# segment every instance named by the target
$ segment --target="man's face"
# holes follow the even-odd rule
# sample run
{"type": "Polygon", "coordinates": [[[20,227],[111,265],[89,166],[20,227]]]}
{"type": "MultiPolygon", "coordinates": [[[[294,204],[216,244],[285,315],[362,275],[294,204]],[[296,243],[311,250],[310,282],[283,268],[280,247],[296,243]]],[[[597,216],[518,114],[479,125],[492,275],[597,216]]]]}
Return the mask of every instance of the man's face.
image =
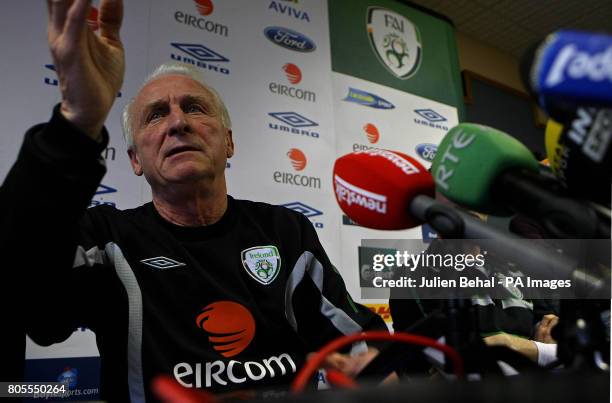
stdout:
{"type": "Polygon", "coordinates": [[[215,104],[212,94],[196,81],[184,75],[164,75],[148,83],[137,96],[132,107],[133,147],[128,150],[132,167],[136,175],[143,175],[154,189],[170,184],[183,184],[204,179],[217,179],[223,177],[227,159],[233,155],[233,144],[230,130],[222,126],[220,112],[215,104]]]}

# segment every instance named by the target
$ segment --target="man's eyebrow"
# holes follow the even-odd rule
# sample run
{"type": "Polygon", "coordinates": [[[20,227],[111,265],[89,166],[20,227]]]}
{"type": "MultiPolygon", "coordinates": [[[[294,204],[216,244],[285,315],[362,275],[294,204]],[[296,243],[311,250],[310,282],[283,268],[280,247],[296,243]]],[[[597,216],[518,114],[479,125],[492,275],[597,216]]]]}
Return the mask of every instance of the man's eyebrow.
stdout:
{"type": "Polygon", "coordinates": [[[181,98],[180,104],[189,103],[197,103],[201,104],[210,105],[211,103],[210,99],[208,97],[200,95],[186,95],[181,98]]]}
{"type": "Polygon", "coordinates": [[[159,100],[152,101],[148,103],[144,106],[142,110],[144,115],[145,114],[149,112],[149,111],[158,109],[167,106],[168,102],[166,99],[157,99],[159,100]]]}
{"type": "MultiPolygon", "coordinates": [[[[147,115],[152,111],[167,107],[169,100],[165,99],[158,99],[150,102],[144,105],[142,109],[141,118],[140,116],[141,121],[145,120],[147,115]]],[[[212,103],[208,96],[200,95],[194,95],[188,94],[181,97],[179,102],[181,104],[190,103],[194,103],[203,104],[208,107],[212,103]]]]}

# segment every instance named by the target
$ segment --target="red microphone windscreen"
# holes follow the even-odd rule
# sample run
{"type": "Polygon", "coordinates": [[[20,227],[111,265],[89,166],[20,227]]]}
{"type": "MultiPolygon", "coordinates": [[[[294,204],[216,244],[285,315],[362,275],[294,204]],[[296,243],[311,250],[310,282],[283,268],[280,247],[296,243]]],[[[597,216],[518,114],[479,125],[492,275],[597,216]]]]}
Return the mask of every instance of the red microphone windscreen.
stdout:
{"type": "Polygon", "coordinates": [[[348,154],[337,159],[335,163],[333,180],[336,199],[340,207],[352,220],[365,227],[376,229],[403,229],[410,228],[420,225],[421,221],[409,215],[408,207],[413,199],[419,195],[435,196],[435,186],[432,176],[419,162],[403,153],[378,149],[372,149],[348,154]]]}

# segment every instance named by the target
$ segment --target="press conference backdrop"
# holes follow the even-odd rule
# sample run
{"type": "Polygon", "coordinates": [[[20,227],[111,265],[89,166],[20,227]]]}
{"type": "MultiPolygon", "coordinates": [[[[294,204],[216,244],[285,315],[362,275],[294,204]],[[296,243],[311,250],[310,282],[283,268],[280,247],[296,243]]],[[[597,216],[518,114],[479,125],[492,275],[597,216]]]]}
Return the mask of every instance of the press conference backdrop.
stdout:
{"type": "MultiPolygon", "coordinates": [[[[458,123],[461,103],[461,85],[453,30],[449,22],[392,0],[167,0],[126,0],[122,36],[126,51],[126,73],[124,83],[107,121],[111,142],[103,154],[109,169],[90,205],[109,204],[122,208],[132,208],[150,200],[150,189],[143,179],[132,174],[120,128],[120,112],[128,100],[136,94],[144,77],[159,64],[173,60],[194,64],[222,95],[231,113],[236,154],[227,164],[228,190],[233,196],[287,206],[305,214],[311,220],[330,257],[343,276],[352,295],[359,297],[358,247],[363,239],[399,237],[422,238],[421,228],[394,233],[369,230],[355,225],[342,215],[333,195],[332,169],[335,158],[349,152],[373,147],[400,150],[429,166],[436,145],[448,129],[458,123]]],[[[0,51],[3,56],[0,65],[3,133],[0,139],[0,177],[4,177],[15,159],[26,128],[46,120],[59,99],[58,83],[46,43],[46,8],[37,0],[11,1],[0,15],[0,51]]],[[[62,380],[78,391],[72,399],[96,399],[98,363],[94,335],[87,329],[78,329],[66,342],[46,348],[27,341],[27,378],[33,380],[62,380]]],[[[386,300],[366,300],[377,312],[387,313],[386,300]]],[[[96,30],[95,15],[99,1],[94,1],[88,24],[96,30]]],[[[64,294],[67,310],[79,302],[64,294]]],[[[41,206],[52,195],[40,194],[41,206]]]]}

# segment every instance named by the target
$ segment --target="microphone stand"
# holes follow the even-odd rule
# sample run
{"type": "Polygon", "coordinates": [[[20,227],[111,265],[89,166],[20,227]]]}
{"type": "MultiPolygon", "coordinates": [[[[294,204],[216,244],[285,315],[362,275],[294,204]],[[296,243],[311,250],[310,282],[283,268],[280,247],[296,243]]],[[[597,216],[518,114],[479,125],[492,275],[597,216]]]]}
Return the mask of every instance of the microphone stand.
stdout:
{"type": "MultiPolygon", "coordinates": [[[[478,239],[480,244],[485,244],[503,257],[516,261],[519,265],[529,268],[529,275],[548,279],[551,273],[560,274],[587,289],[609,293],[609,282],[577,270],[574,262],[566,257],[526,243],[525,239],[502,232],[465,213],[439,203],[426,196],[418,196],[410,203],[409,210],[410,214],[428,223],[443,237],[449,239],[478,239]]],[[[447,343],[456,349],[464,359],[467,373],[474,372],[487,375],[501,374],[501,370],[497,364],[497,360],[510,361],[518,369],[526,371],[545,371],[547,368],[541,368],[520,354],[502,347],[487,347],[478,331],[478,317],[470,299],[454,297],[445,301],[440,309],[405,330],[409,332],[436,338],[446,335],[447,343]]],[[[406,368],[406,362],[424,364],[422,347],[395,344],[391,344],[381,350],[377,357],[358,375],[357,379],[382,380],[391,372],[406,368]]],[[[594,351],[590,347],[593,340],[599,340],[597,344],[601,345],[601,337],[593,338],[584,327],[585,320],[569,320],[573,315],[569,312],[576,312],[577,307],[571,307],[573,301],[565,301],[562,311],[567,320],[560,320],[567,328],[559,339],[559,356],[564,363],[576,355],[576,351],[585,351],[588,357],[594,351]]],[[[605,365],[595,359],[596,366],[601,368],[605,365]]],[[[584,358],[579,362],[588,362],[584,358]]],[[[593,323],[592,316],[588,322],[593,323]]],[[[600,329],[592,326],[587,328],[600,329]]]]}
{"type": "MultiPolygon", "coordinates": [[[[503,247],[494,248],[500,255],[514,258],[520,264],[530,269],[528,273],[546,279],[548,273],[564,274],[564,278],[571,278],[577,289],[598,296],[606,295],[608,300],[590,300],[601,302],[588,304],[583,300],[561,299],[561,318],[555,339],[559,341],[558,346],[558,359],[568,368],[587,368],[609,371],[610,355],[610,336],[602,321],[601,312],[609,309],[610,283],[609,274],[601,278],[577,267],[577,263],[571,259],[536,247],[526,247],[521,238],[501,232],[464,213],[445,205],[438,203],[426,196],[417,196],[410,206],[410,213],[427,222],[445,238],[464,238],[481,239],[496,239],[503,247]],[[601,304],[609,304],[602,308],[601,304]]],[[[490,248],[495,246],[491,241],[490,248]]]]}
{"type": "MultiPolygon", "coordinates": [[[[478,317],[476,308],[468,298],[460,298],[456,293],[453,298],[441,300],[438,309],[404,330],[410,333],[418,334],[437,339],[445,335],[446,344],[452,347],[460,354],[464,361],[466,373],[477,373],[485,376],[489,375],[500,376],[502,372],[495,359],[498,354],[491,354],[491,350],[499,353],[500,349],[489,349],[484,342],[479,332],[478,317]]],[[[427,366],[422,347],[403,344],[391,344],[382,349],[380,353],[358,374],[357,379],[380,382],[390,373],[395,371],[413,375],[423,371],[427,366]],[[405,364],[410,362],[410,370],[405,364]]],[[[435,211],[425,210],[423,216],[429,216],[435,213],[439,220],[428,219],[434,229],[444,238],[463,238],[464,224],[462,217],[456,217],[455,210],[449,209],[442,205],[435,205],[435,211]]],[[[446,359],[444,371],[448,374],[452,372],[451,363],[446,359]]]]}
{"type": "MultiPolygon", "coordinates": [[[[459,298],[455,294],[455,298],[444,300],[444,309],[446,316],[446,330],[447,344],[455,348],[466,361],[466,372],[473,372],[483,374],[501,374],[501,370],[497,363],[498,359],[510,360],[520,365],[523,370],[541,370],[538,366],[524,357],[519,353],[503,348],[491,348],[486,345],[478,331],[479,327],[476,308],[472,303],[471,299],[459,298]]],[[[466,239],[499,238],[500,232],[486,225],[476,218],[445,205],[438,203],[426,196],[417,196],[409,208],[411,214],[428,222],[441,237],[447,239],[466,239]]],[[[529,256],[536,255],[537,251],[529,256]]],[[[559,258],[553,261],[558,262],[559,258]]],[[[524,249],[521,254],[525,254],[524,249]]]]}

